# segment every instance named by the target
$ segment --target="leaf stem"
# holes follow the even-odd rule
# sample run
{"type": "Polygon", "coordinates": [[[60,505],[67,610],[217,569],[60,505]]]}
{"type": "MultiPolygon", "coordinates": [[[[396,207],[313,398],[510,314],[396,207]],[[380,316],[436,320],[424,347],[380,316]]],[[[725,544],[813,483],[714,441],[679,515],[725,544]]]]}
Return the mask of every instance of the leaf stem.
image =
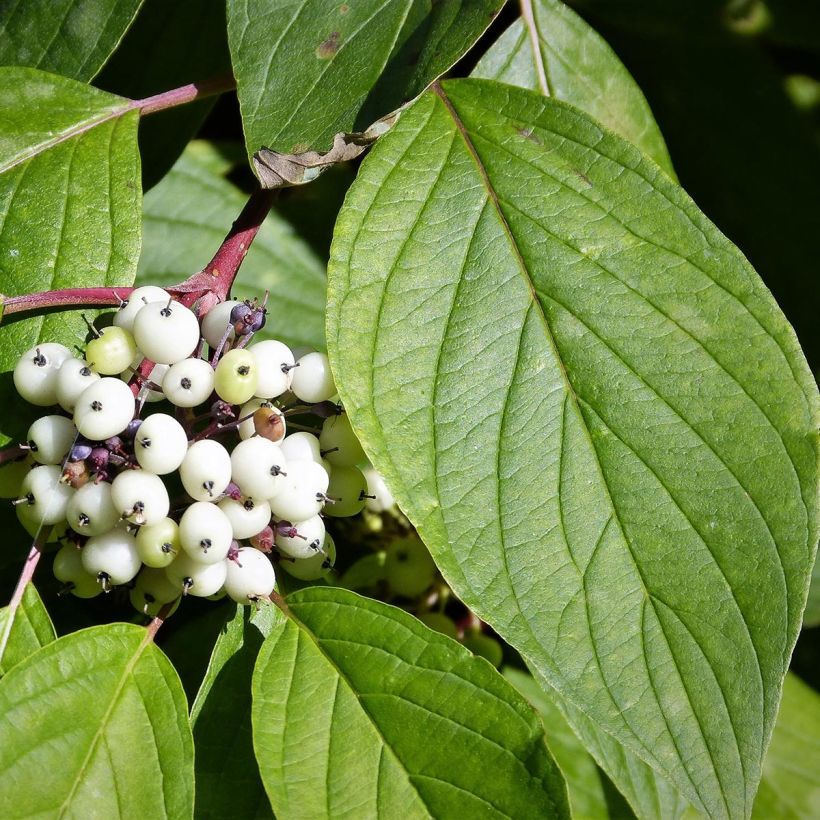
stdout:
{"type": "Polygon", "coordinates": [[[0,314],[4,317],[15,313],[59,307],[68,308],[73,306],[92,307],[101,307],[118,305],[130,295],[134,287],[91,287],[89,288],[71,288],[13,296],[0,296],[0,314]]]}
{"type": "Polygon", "coordinates": [[[133,101],[129,108],[139,110],[140,115],[146,115],[226,92],[235,88],[235,81],[232,75],[225,74],[200,82],[196,82],[142,99],[133,101]]]}
{"type": "Polygon", "coordinates": [[[3,657],[8,643],[16,612],[22,601],[27,584],[31,581],[42,553],[42,547],[46,543],[50,530],[50,526],[42,529],[33,542],[12,597],[6,609],[6,617],[4,622],[2,634],[0,634],[0,661],[3,657]]]}

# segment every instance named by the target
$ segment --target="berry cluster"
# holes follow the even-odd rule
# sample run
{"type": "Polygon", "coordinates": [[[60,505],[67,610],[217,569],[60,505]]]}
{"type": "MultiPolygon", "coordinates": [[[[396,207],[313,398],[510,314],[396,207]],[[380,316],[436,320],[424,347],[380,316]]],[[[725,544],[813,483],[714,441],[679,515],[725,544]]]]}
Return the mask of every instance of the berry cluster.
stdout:
{"type": "Polygon", "coordinates": [[[325,354],[310,351],[296,360],[292,351],[278,340],[248,341],[265,323],[264,303],[227,301],[219,304],[201,319],[160,287],[138,287],[113,317],[113,323],[88,343],[82,360],[58,343],[43,343],[22,355],[13,373],[20,396],[36,406],[62,408],[33,422],[23,449],[29,452],[17,465],[23,475],[15,505],[19,520],[34,538],[49,528],[63,529],[66,542],[55,556],[54,573],[77,597],[92,597],[117,585],[131,585],[131,600],[138,610],[152,615],[185,595],[229,597],[243,605],[271,595],[276,577],[270,555],[290,574],[305,581],[321,578],[335,562],[335,544],[325,529],[325,516],[353,516],[368,502],[376,508],[393,502],[376,473],[370,476],[376,494],[368,495],[368,480],[356,466],[365,456],[341,408],[332,402],[336,390],[325,354]],[[316,418],[322,428],[288,433],[288,420],[296,414],[316,418]],[[144,413],[147,405],[165,400],[175,407],[168,412],[144,413]]]}

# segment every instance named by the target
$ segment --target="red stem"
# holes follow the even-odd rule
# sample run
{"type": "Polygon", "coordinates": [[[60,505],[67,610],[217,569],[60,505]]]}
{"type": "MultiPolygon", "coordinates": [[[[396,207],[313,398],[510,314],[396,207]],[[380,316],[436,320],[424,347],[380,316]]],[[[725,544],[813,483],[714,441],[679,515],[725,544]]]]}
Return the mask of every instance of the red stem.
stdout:
{"type": "Polygon", "coordinates": [[[193,83],[139,100],[134,100],[129,108],[138,110],[142,116],[225,92],[235,88],[235,81],[231,74],[226,74],[207,80],[193,83]]]}
{"type": "Polygon", "coordinates": [[[40,310],[55,307],[61,307],[65,308],[73,306],[92,307],[101,307],[118,305],[130,295],[134,288],[130,287],[102,288],[72,288],[6,297],[1,297],[2,311],[3,316],[16,313],[34,310],[40,310]]]}

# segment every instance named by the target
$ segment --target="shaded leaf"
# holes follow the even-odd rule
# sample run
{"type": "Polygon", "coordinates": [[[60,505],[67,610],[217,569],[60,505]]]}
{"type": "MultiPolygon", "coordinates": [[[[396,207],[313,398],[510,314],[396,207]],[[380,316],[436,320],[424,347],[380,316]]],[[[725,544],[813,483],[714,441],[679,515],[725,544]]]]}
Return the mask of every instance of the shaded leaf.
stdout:
{"type": "Polygon", "coordinates": [[[522,654],[562,696],[715,817],[749,814],[787,663],[797,635],[817,539],[817,391],[790,327],[747,262],[667,176],[633,147],[574,108],[523,90],[484,81],[452,81],[412,106],[366,158],[337,223],[330,269],[328,343],[337,386],[365,450],[422,536],[456,594],[522,654]]]}
{"type": "Polygon", "coordinates": [[[566,817],[568,813],[564,783],[547,749],[538,717],[516,692],[485,660],[472,657],[462,645],[433,631],[400,609],[338,589],[313,587],[287,597],[292,616],[274,628],[261,649],[253,679],[254,743],[262,777],[277,817],[355,816],[450,817],[461,811],[466,816],[566,817]]]}
{"type": "MultiPolygon", "coordinates": [[[[143,219],[143,250],[139,262],[137,282],[166,285],[182,280],[203,267],[211,258],[248,198],[234,186],[209,168],[204,146],[195,150],[186,152],[162,182],[146,195],[143,219]]],[[[274,213],[268,216],[245,259],[232,292],[238,298],[261,297],[270,289],[269,312],[264,330],[256,335],[282,339],[294,345],[308,345],[324,349],[324,309],[326,281],[324,268],[315,255],[286,222],[274,213]]]]}
{"type": "Polygon", "coordinates": [[[8,629],[9,635],[0,659],[0,677],[38,650],[56,639],[54,627],[47,611],[33,583],[28,583],[25,589],[22,601],[15,611],[11,625],[7,622],[10,617],[8,607],[0,608],[0,636],[5,636],[8,629]]]}
{"type": "MultiPolygon", "coordinates": [[[[224,0],[145,0],[135,22],[94,84],[101,88],[134,99],[140,99],[191,83],[210,79],[230,72],[230,57],[228,51],[224,0]]],[[[166,174],[212,109],[217,97],[211,97],[153,114],[141,122],[139,136],[143,183],[146,190],[154,185],[166,174]]]]}
{"type": "Polygon", "coordinates": [[[764,762],[762,783],[753,808],[752,817],[761,820],[768,818],[790,818],[808,820],[820,816],[820,696],[792,673],[785,678],[781,705],[771,742],[764,762]]]}
{"type": "Polygon", "coordinates": [[[816,559],[813,567],[809,590],[808,598],[804,615],[804,626],[815,626],[820,625],[820,559],[816,559]]]}
{"type": "MultiPolygon", "coordinates": [[[[0,293],[14,295],[56,288],[131,284],[141,243],[139,219],[141,199],[137,145],[137,112],[129,110],[130,102],[70,80],[27,68],[0,68],[0,173],[0,293]]],[[[54,340],[70,346],[83,343],[87,329],[79,311],[42,315],[19,321],[6,320],[0,329],[0,401],[21,406],[8,374],[21,353],[38,342],[54,340]]],[[[3,415],[0,444],[23,435],[29,422],[26,412],[3,415]]]]}
{"type": "Polygon", "coordinates": [[[76,632],[51,643],[14,668],[0,681],[0,712],[5,717],[0,726],[0,815],[7,819],[37,816],[70,816],[178,818],[191,815],[193,800],[193,746],[184,695],[179,679],[166,657],[150,642],[147,630],[128,624],[113,624],[76,632]]]}
{"type": "Polygon", "coordinates": [[[4,3],[0,7],[0,65],[15,65],[36,68],[86,82],[94,77],[114,50],[136,15],[143,0],[24,0],[24,2],[4,3]]]}
{"type": "Polygon", "coordinates": [[[228,33],[249,157],[263,146],[284,154],[330,150],[337,133],[360,131],[420,93],[430,82],[449,68],[479,37],[503,5],[502,0],[400,0],[341,3],[336,0],[228,0],[228,33]]]}
{"type": "Polygon", "coordinates": [[[251,718],[251,680],[259,649],[272,628],[284,618],[272,603],[257,608],[237,606],[234,617],[228,621],[216,642],[209,666],[191,711],[196,749],[196,773],[197,783],[196,816],[219,818],[232,817],[247,818],[273,817],[260,777],[253,749],[251,718]]]}
{"type": "Polygon", "coordinates": [[[560,0],[524,0],[522,16],[508,28],[481,59],[472,73],[475,77],[496,80],[534,90],[573,104],[636,145],[674,178],[674,171],[662,136],[643,93],[611,48],[588,24],[560,0]]]}

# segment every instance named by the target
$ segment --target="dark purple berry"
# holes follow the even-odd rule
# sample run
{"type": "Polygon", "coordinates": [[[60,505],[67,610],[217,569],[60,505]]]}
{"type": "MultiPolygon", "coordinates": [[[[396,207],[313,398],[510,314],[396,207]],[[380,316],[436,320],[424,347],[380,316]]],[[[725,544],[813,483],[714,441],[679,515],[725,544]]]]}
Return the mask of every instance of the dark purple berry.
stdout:
{"type": "Polygon", "coordinates": [[[93,449],[91,444],[84,442],[78,442],[71,448],[70,459],[72,461],[82,461],[88,458],[91,454],[93,449]]]}

